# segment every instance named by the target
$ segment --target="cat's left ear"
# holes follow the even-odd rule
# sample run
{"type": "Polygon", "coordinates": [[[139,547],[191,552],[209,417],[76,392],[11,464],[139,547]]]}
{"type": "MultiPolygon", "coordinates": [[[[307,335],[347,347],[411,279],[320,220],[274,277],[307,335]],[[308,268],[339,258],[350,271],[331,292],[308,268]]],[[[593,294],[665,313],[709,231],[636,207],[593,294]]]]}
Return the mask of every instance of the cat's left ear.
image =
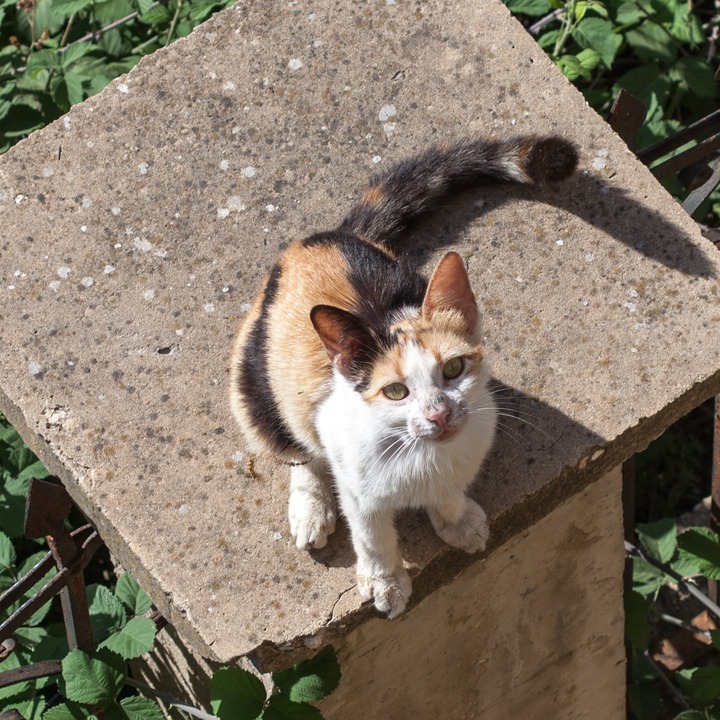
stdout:
{"type": "Polygon", "coordinates": [[[372,361],[376,350],[376,343],[373,337],[364,327],[359,319],[351,313],[332,306],[319,305],[312,308],[310,315],[311,321],[331,360],[344,376],[355,379],[365,365],[372,361]]]}
{"type": "Polygon", "coordinates": [[[423,302],[422,309],[423,316],[430,318],[435,311],[443,309],[451,309],[459,311],[465,320],[468,333],[473,333],[476,327],[478,316],[478,310],[477,305],[462,258],[456,252],[448,252],[441,258],[432,274],[423,302]]]}

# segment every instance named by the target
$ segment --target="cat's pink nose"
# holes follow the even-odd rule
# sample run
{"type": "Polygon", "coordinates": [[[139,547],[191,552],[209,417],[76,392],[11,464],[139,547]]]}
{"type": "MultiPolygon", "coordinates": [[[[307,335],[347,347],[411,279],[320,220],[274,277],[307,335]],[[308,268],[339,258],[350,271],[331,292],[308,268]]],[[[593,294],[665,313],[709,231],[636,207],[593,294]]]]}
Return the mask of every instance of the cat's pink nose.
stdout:
{"type": "Polygon", "coordinates": [[[437,425],[443,432],[447,427],[447,422],[449,415],[449,408],[441,406],[432,408],[427,414],[426,416],[429,421],[437,425]]]}

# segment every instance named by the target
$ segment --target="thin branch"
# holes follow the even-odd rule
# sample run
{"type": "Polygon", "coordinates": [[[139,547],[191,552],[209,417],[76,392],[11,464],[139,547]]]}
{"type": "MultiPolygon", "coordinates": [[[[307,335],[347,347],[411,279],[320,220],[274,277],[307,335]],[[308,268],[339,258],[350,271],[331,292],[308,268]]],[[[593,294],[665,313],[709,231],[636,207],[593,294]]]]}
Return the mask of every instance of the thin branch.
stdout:
{"type": "Polygon", "coordinates": [[[665,622],[681,628],[696,635],[701,635],[710,641],[711,636],[709,631],[696,627],[690,623],[665,613],[658,613],[658,618],[665,622]]]}
{"type": "Polygon", "coordinates": [[[175,12],[168,30],[168,34],[166,39],[165,46],[166,47],[170,44],[175,28],[179,14],[182,4],[182,0],[177,0],[177,4],[175,12]]]}
{"type": "Polygon", "coordinates": [[[60,42],[60,48],[64,47],[66,43],[73,23],[75,18],[75,14],[73,13],[68,20],[67,24],[60,42]]]}
{"type": "Polygon", "coordinates": [[[678,573],[669,566],[649,556],[645,555],[640,548],[625,540],[625,548],[628,553],[642,559],[671,577],[705,606],[715,617],[720,618],[720,607],[710,599],[693,584],[688,582],[678,573]]]}
{"type": "Polygon", "coordinates": [[[528,27],[528,32],[534,35],[536,35],[547,25],[560,18],[565,8],[558,8],[534,23],[528,27]]]}
{"type": "MultiPolygon", "coordinates": [[[[64,53],[70,46],[90,40],[98,40],[102,34],[118,27],[140,16],[140,13],[136,11],[124,17],[114,21],[108,25],[94,31],[88,33],[82,37],[65,46],[58,49],[58,53],[64,53]]],[[[159,6],[161,2],[154,2],[149,9],[153,9],[159,6]]]]}
{"type": "Polygon", "coordinates": [[[220,720],[215,716],[193,707],[182,703],[168,694],[156,690],[138,681],[131,678],[127,678],[125,683],[147,694],[155,697],[165,703],[201,720],[220,720]]]}

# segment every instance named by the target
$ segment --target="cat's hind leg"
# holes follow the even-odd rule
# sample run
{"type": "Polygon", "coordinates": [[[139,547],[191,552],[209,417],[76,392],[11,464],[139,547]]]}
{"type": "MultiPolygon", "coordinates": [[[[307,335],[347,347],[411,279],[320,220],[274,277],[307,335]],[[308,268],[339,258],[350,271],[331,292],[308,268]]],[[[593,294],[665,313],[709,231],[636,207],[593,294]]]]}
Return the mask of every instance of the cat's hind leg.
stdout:
{"type": "Polygon", "coordinates": [[[486,514],[479,505],[463,493],[459,493],[449,497],[441,504],[436,507],[428,508],[428,514],[437,533],[446,543],[471,553],[484,550],[489,536],[489,531],[486,514]]]}
{"type": "Polygon", "coordinates": [[[332,486],[332,481],[325,461],[317,457],[304,465],[292,466],[288,514],[291,532],[298,548],[306,550],[325,547],[328,536],[334,532],[336,525],[336,503],[332,486]]]}

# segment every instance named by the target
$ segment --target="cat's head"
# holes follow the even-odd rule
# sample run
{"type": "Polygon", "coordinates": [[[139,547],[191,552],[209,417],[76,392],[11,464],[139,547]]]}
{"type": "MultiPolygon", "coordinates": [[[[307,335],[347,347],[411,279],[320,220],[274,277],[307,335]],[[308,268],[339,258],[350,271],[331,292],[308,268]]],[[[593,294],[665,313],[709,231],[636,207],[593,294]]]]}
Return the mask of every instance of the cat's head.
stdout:
{"type": "Polygon", "coordinates": [[[478,335],[478,309],[462,260],[456,253],[449,252],[441,259],[432,275],[420,308],[405,307],[395,311],[381,337],[364,326],[362,320],[351,313],[330,306],[316,306],[311,313],[312,322],[335,368],[352,383],[365,402],[372,407],[379,423],[390,431],[403,432],[409,439],[448,440],[456,435],[484,397],[488,376],[478,335]]]}

